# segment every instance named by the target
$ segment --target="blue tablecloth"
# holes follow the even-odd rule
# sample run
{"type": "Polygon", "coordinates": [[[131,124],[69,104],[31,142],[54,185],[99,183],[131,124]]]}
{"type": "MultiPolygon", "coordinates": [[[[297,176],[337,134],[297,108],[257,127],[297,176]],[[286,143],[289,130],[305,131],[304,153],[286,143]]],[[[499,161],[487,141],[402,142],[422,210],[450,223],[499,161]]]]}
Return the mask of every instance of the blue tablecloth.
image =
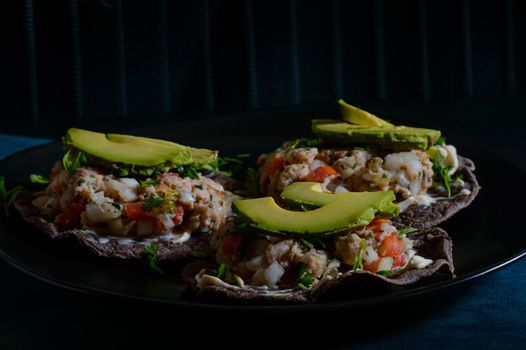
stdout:
{"type": "MultiPolygon", "coordinates": [[[[288,326],[294,330],[290,339],[279,341],[270,338],[287,334],[287,330],[276,326],[280,317],[264,316],[264,330],[239,321],[234,328],[227,322],[201,316],[188,322],[180,317],[192,317],[172,309],[162,309],[121,300],[72,292],[37,281],[12,268],[4,262],[0,262],[0,275],[3,281],[0,285],[0,348],[29,348],[40,347],[53,340],[63,344],[69,342],[75,349],[81,336],[96,342],[100,335],[116,335],[121,345],[142,335],[154,343],[168,337],[175,346],[181,344],[177,336],[190,340],[187,332],[196,331],[204,336],[191,342],[196,345],[209,342],[228,346],[234,344],[246,347],[263,342],[282,346],[289,343],[294,347],[308,348],[317,344],[323,348],[347,348],[353,345],[365,348],[518,348],[526,348],[526,259],[522,259],[506,267],[443,293],[428,297],[407,307],[359,311],[346,319],[340,315],[334,320],[315,316],[298,319],[288,326]],[[322,323],[325,327],[324,335],[316,333],[322,323]],[[335,324],[333,332],[327,333],[327,324],[335,324]],[[146,330],[157,333],[148,334],[146,330]]],[[[5,135],[0,134],[0,159],[24,148],[44,143],[49,140],[5,135]]]]}

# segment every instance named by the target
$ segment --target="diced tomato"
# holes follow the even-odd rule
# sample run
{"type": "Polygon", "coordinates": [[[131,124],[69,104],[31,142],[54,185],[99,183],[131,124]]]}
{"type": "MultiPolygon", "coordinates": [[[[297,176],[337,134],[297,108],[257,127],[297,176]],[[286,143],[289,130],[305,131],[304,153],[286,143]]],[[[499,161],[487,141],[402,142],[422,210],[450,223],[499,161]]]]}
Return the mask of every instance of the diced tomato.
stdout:
{"type": "Polygon", "coordinates": [[[307,176],[304,180],[311,182],[323,182],[323,181],[326,177],[338,174],[338,172],[330,166],[328,165],[324,165],[320,166],[314,170],[309,174],[307,176]]]}
{"type": "Polygon", "coordinates": [[[231,234],[226,236],[223,242],[223,251],[225,254],[234,255],[238,252],[242,239],[242,235],[240,234],[231,234]]]}
{"type": "Polygon", "coordinates": [[[365,270],[373,272],[377,272],[379,263],[380,262],[380,258],[376,259],[376,260],[369,264],[364,264],[364,266],[363,266],[365,270]]]}
{"type": "Polygon", "coordinates": [[[405,264],[406,260],[403,254],[401,254],[397,256],[394,258],[393,264],[393,267],[399,267],[405,264]]]}
{"type": "Polygon", "coordinates": [[[81,212],[85,209],[85,205],[81,203],[73,202],[63,212],[56,217],[55,221],[61,228],[68,229],[73,228],[80,223],[80,216],[81,212]]]}
{"type": "Polygon", "coordinates": [[[279,170],[284,166],[284,160],[282,157],[276,156],[271,161],[267,166],[266,169],[269,175],[272,176],[279,170]]]}
{"type": "Polygon", "coordinates": [[[391,224],[391,221],[384,219],[376,219],[374,220],[366,227],[376,233],[379,233],[381,230],[381,226],[384,224],[391,224]]]}
{"type": "Polygon", "coordinates": [[[184,209],[181,205],[177,205],[174,211],[175,217],[174,215],[173,221],[175,225],[179,225],[182,223],[184,214],[184,209]]]}
{"type": "Polygon", "coordinates": [[[134,202],[132,203],[126,203],[125,206],[125,211],[126,215],[129,219],[136,220],[147,220],[152,221],[156,220],[156,218],[153,214],[154,209],[150,212],[146,212],[143,208],[143,202],[134,202]]]}
{"type": "Polygon", "coordinates": [[[378,249],[379,255],[383,257],[388,256],[395,258],[399,257],[403,252],[403,238],[399,237],[397,233],[392,233],[384,239],[378,249]]]}

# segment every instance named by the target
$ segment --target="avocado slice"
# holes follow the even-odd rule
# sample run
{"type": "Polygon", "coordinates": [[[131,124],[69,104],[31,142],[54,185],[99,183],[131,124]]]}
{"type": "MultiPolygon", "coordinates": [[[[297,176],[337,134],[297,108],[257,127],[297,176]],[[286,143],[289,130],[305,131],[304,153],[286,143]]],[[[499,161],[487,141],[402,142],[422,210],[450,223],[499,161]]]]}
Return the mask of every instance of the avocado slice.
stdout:
{"type": "Polygon", "coordinates": [[[251,227],[269,234],[277,235],[314,236],[325,236],[367,225],[377,216],[381,213],[389,213],[386,217],[394,217],[399,211],[390,212],[387,208],[398,207],[391,202],[395,200],[394,192],[390,191],[382,192],[349,192],[336,194],[333,200],[317,209],[309,211],[295,211],[287,210],[278,206],[272,197],[233,201],[233,208],[240,218],[246,222],[251,227]]]}
{"type": "Polygon", "coordinates": [[[70,128],[67,132],[64,140],[65,146],[74,148],[84,152],[88,155],[102,160],[109,163],[117,163],[127,165],[143,167],[172,167],[191,164],[194,165],[203,165],[213,162],[217,157],[217,151],[194,148],[163,140],[128,135],[114,134],[106,134],[75,128],[70,128]]]}
{"type": "Polygon", "coordinates": [[[326,192],[323,191],[320,183],[316,182],[295,182],[285,187],[285,188],[281,194],[281,198],[293,206],[305,206],[310,208],[324,206],[333,200],[335,195],[334,193],[326,192]]]}
{"type": "Polygon", "coordinates": [[[413,149],[415,148],[425,150],[435,144],[441,133],[437,130],[404,126],[382,127],[372,127],[355,125],[344,122],[336,122],[332,120],[322,119],[313,119],[311,127],[312,131],[320,137],[332,142],[344,144],[376,144],[383,148],[404,149],[413,149]]]}
{"type": "MultiPolygon", "coordinates": [[[[314,182],[296,182],[285,187],[280,197],[293,206],[302,207],[314,208],[323,206],[331,202],[336,198],[337,194],[323,191],[320,183],[314,182]]],[[[399,212],[399,208],[396,204],[387,204],[379,208],[379,214],[387,216],[396,216],[399,212]]]]}
{"type": "Polygon", "coordinates": [[[347,103],[344,100],[340,99],[338,101],[340,108],[340,112],[343,119],[351,123],[363,126],[378,127],[394,127],[396,126],[374,115],[361,109],[351,105],[347,103]]]}

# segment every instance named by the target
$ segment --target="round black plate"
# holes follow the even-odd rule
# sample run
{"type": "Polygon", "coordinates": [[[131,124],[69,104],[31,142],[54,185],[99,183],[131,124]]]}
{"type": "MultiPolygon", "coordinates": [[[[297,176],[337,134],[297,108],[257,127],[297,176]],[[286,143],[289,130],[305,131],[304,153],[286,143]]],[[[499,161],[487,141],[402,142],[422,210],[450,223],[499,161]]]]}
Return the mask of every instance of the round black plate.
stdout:
{"type": "MultiPolygon", "coordinates": [[[[516,228],[515,221],[523,216],[523,209],[512,204],[511,197],[526,198],[526,188],[522,185],[526,180],[526,174],[510,163],[479,148],[467,140],[449,136],[448,141],[456,145],[460,154],[473,159],[477,167],[476,174],[483,189],[472,205],[455,216],[443,226],[453,238],[456,277],[450,280],[430,283],[424,285],[386,290],[376,294],[353,299],[326,298],[308,306],[271,306],[275,309],[293,310],[330,309],[361,307],[435,292],[482,275],[511,262],[526,254],[526,236],[516,228]]],[[[251,310],[265,308],[261,306],[207,304],[194,300],[187,295],[185,285],[179,278],[180,264],[173,266],[164,265],[165,275],[157,275],[143,264],[104,259],[93,256],[73,239],[54,242],[35,228],[23,222],[13,209],[9,218],[0,215],[0,253],[11,264],[30,275],[56,285],[81,291],[109,294],[141,300],[167,303],[194,309],[251,310]]],[[[271,150],[285,140],[309,136],[309,119],[312,115],[288,114],[253,118],[236,117],[206,121],[182,123],[167,127],[137,130],[132,134],[162,138],[193,146],[219,149],[223,155],[232,155],[243,152],[252,154],[252,162],[258,154],[271,150]]],[[[48,174],[53,164],[62,155],[62,148],[58,141],[26,150],[10,156],[0,163],[0,174],[5,175],[8,186],[23,185],[27,188],[36,189],[27,181],[30,173],[48,174]]]]}

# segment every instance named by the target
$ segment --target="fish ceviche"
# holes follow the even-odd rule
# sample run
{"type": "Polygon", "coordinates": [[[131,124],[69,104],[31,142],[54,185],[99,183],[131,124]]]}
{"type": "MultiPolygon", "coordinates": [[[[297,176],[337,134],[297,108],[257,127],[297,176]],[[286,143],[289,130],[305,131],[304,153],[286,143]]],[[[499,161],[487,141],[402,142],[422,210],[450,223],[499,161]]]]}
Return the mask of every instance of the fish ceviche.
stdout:
{"type": "MultiPolygon", "coordinates": [[[[445,143],[445,139],[440,137],[440,132],[435,130],[392,126],[375,127],[330,120],[314,120],[312,127],[318,138],[289,141],[270,153],[261,155],[258,160],[259,172],[259,184],[261,193],[278,199],[286,186],[296,182],[317,182],[321,184],[321,190],[333,193],[352,191],[394,191],[402,213],[409,212],[401,215],[402,223],[418,227],[432,227],[443,221],[457,211],[470,204],[477,194],[479,188],[473,173],[474,165],[469,159],[459,156],[455,147],[445,143]],[[424,208],[429,208],[428,213],[433,210],[440,211],[439,216],[433,220],[426,216],[424,208]],[[413,220],[416,216],[422,216],[422,221],[413,220]]],[[[354,112],[356,108],[341,102],[344,110],[352,107],[354,112]]]]}
{"type": "MultiPolygon", "coordinates": [[[[232,232],[223,233],[213,240],[217,263],[224,265],[226,273],[222,277],[225,282],[243,287],[246,285],[273,288],[293,288],[307,289],[314,288],[322,281],[328,278],[334,278],[339,274],[351,271],[367,271],[385,276],[395,276],[410,269],[427,267],[433,260],[419,256],[413,248],[413,240],[403,231],[399,231],[389,220],[376,219],[368,225],[325,241],[289,238],[282,239],[271,236],[253,236],[232,232]]],[[[207,275],[204,269],[198,279],[198,284],[202,288],[210,284],[217,284],[219,277],[207,275]]]]}
{"type": "Polygon", "coordinates": [[[222,185],[201,175],[193,179],[169,172],[141,180],[131,177],[116,177],[104,169],[82,166],[69,173],[58,161],[50,174],[50,182],[45,190],[37,194],[32,203],[43,215],[63,229],[84,228],[103,234],[127,237],[140,237],[156,235],[199,231],[204,232],[218,230],[224,222],[227,212],[222,185]]]}
{"type": "Polygon", "coordinates": [[[197,254],[210,254],[210,247],[207,235],[221,229],[231,212],[230,200],[233,194],[224,189],[223,185],[210,176],[217,170],[217,151],[193,148],[162,140],[115,134],[101,134],[85,130],[72,128],[68,132],[63,142],[66,149],[63,159],[54,164],[45,190],[29,193],[15,203],[25,220],[36,225],[55,238],[74,236],[99,256],[125,258],[142,258],[145,249],[154,243],[154,254],[159,254],[161,259],[174,260],[191,257],[197,254]]]}

